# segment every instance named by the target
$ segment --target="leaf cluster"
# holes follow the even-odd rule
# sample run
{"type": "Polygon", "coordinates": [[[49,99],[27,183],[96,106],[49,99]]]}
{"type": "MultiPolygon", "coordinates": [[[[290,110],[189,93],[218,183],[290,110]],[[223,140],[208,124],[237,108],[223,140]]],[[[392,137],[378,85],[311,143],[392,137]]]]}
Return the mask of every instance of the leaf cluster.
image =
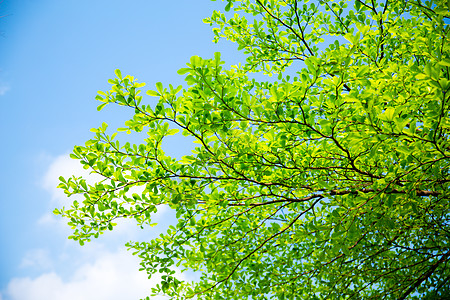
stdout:
{"type": "Polygon", "coordinates": [[[448,292],[450,249],[449,185],[450,143],[450,46],[447,1],[334,1],[228,0],[225,11],[235,10],[234,16],[216,11],[205,22],[213,25],[216,39],[224,38],[236,43],[248,56],[245,64],[225,69],[218,52],[212,60],[195,56],[178,73],[185,76],[186,88],[156,84],[156,90],[146,91],[157,104],[147,103],[139,93],[144,84],[117,71],[110,91],[99,93],[100,109],[111,103],[130,108],[135,114],[118,131],[147,133],[140,145],[121,144],[115,133],[108,136],[106,123],[94,130],[95,136],[83,146],[75,146],[72,156],[104,180],[89,186],[83,178],[61,178],[60,186],[68,195],[83,194],[84,201],[54,211],[69,219],[74,232],[71,238],[83,243],[113,227],[117,218],[134,218],[139,225],[152,225],[151,217],[161,205],[167,205],[176,211],[178,222],[155,240],[127,244],[142,260],[142,269],[150,275],[160,271],[163,280],[154,291],[175,298],[222,299],[413,299],[444,296],[448,292]],[[164,138],[179,133],[193,137],[198,145],[192,153],[178,160],[165,154],[161,146],[164,138]],[[200,280],[191,283],[178,280],[173,267],[200,272],[200,280]],[[260,81],[251,78],[252,71],[278,75],[278,80],[260,81]],[[283,73],[295,68],[295,77],[283,73]]]}

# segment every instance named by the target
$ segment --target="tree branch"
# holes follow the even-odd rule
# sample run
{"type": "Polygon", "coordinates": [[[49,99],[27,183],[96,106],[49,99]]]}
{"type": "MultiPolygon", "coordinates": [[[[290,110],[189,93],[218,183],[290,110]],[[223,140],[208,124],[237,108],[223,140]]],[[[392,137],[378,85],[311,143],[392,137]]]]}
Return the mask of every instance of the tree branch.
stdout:
{"type": "Polygon", "coordinates": [[[436,269],[441,263],[445,261],[450,254],[450,251],[441,257],[441,259],[434,263],[428,271],[420,277],[418,279],[399,299],[402,300],[406,299],[406,297],[418,287],[419,287],[421,283],[431,276],[436,269]]]}

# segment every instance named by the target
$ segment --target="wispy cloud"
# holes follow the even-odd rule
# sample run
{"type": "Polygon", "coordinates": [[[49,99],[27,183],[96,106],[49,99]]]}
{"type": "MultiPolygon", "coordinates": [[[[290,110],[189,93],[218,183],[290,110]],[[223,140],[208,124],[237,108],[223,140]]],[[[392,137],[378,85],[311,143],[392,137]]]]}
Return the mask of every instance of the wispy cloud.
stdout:
{"type": "Polygon", "coordinates": [[[21,268],[37,268],[42,270],[43,269],[50,269],[53,267],[53,263],[52,259],[49,254],[49,251],[45,249],[32,249],[27,252],[20,265],[21,268]]]}
{"type": "MultiPolygon", "coordinates": [[[[0,82],[0,96],[2,96],[6,94],[10,89],[11,88],[8,84],[0,82]]],[[[1,300],[1,297],[0,299],[1,300]]]]}

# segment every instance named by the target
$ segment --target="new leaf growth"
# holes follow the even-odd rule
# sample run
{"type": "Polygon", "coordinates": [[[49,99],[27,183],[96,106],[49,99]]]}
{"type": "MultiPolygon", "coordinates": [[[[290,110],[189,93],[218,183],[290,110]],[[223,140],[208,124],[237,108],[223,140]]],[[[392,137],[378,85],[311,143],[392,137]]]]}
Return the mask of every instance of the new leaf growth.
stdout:
{"type": "Polygon", "coordinates": [[[149,224],[159,205],[169,205],[176,213],[178,222],[157,239],[128,244],[142,259],[142,267],[148,274],[163,273],[162,281],[154,291],[179,299],[398,299],[442,299],[449,296],[450,276],[450,216],[449,212],[450,158],[450,50],[448,1],[363,1],[227,0],[226,10],[235,11],[234,15],[215,11],[205,22],[211,24],[217,40],[223,38],[236,43],[248,56],[245,64],[225,69],[218,53],[212,60],[194,56],[178,74],[185,76],[186,86],[176,88],[159,84],[145,97],[140,95],[141,83],[117,71],[110,91],[99,92],[100,110],[109,103],[132,109],[134,115],[119,131],[148,133],[140,144],[120,143],[115,134],[108,136],[105,124],[94,130],[94,137],[83,146],[75,146],[72,156],[105,180],[88,186],[83,178],[62,178],[60,186],[68,195],[83,194],[84,200],[56,212],[69,219],[74,231],[72,238],[82,243],[113,227],[117,218],[134,218],[139,225],[149,224]],[[161,147],[164,138],[177,133],[179,129],[183,135],[195,138],[198,145],[193,152],[179,160],[166,155],[161,147]],[[201,276],[197,282],[183,282],[174,275],[174,266],[198,272],[201,276]],[[252,79],[255,72],[279,77],[265,81],[252,79]],[[129,194],[132,187],[141,187],[142,193],[129,194]]]}

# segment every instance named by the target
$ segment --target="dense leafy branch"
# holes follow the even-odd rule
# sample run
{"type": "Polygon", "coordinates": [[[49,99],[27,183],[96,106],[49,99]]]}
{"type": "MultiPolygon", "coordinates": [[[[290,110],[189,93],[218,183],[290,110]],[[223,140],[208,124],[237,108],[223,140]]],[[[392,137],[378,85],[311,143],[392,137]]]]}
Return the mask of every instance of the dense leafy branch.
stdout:
{"type": "Polygon", "coordinates": [[[142,260],[142,267],[148,274],[163,273],[162,280],[154,291],[174,298],[223,299],[410,299],[448,296],[450,237],[449,193],[450,177],[450,48],[447,1],[348,1],[228,0],[224,13],[216,11],[204,22],[214,26],[215,40],[222,38],[235,42],[248,56],[245,64],[225,69],[218,52],[212,60],[194,56],[178,73],[185,76],[186,87],[156,84],[156,90],[147,91],[152,100],[144,100],[139,91],[145,85],[129,75],[123,77],[118,69],[110,91],[99,93],[100,109],[112,103],[132,109],[135,113],[118,132],[147,132],[141,144],[120,143],[116,132],[108,136],[106,123],[94,130],[95,136],[83,146],[75,146],[72,156],[104,180],[89,185],[84,178],[61,178],[60,186],[68,195],[83,194],[84,200],[54,211],[68,218],[74,232],[71,238],[83,243],[113,227],[118,218],[134,218],[139,225],[152,224],[151,218],[161,205],[168,205],[176,212],[178,222],[155,240],[127,244],[142,260]],[[165,154],[161,146],[165,137],[180,134],[193,137],[198,146],[189,154],[177,160],[165,154]],[[185,283],[175,276],[175,267],[199,272],[200,280],[185,283]],[[279,78],[263,81],[251,78],[255,72],[279,78]]]}

